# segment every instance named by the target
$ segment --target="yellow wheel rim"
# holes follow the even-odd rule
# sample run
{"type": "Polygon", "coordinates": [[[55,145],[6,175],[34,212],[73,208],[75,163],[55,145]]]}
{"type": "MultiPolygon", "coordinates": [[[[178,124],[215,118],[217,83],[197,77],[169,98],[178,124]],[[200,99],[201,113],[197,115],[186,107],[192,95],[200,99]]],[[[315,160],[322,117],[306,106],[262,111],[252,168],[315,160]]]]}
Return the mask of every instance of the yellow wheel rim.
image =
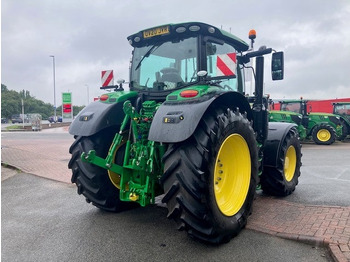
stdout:
{"type": "Polygon", "coordinates": [[[284,164],[284,171],[285,179],[289,182],[293,179],[296,167],[297,160],[295,147],[291,145],[288,149],[286,153],[284,164]]]}
{"type": "MultiPolygon", "coordinates": [[[[109,170],[107,170],[108,172],[109,177],[113,185],[119,189],[120,189],[121,174],[114,173],[113,171],[109,170]]],[[[123,139],[122,142],[117,148],[113,156],[113,159],[115,159],[117,151],[121,148],[120,147],[124,145],[125,143],[125,142],[123,139]]]]}
{"type": "Polygon", "coordinates": [[[325,142],[329,140],[330,140],[331,136],[331,133],[326,129],[320,129],[317,133],[317,137],[319,141],[325,142]]]}
{"type": "Polygon", "coordinates": [[[220,148],[216,160],[214,172],[214,190],[216,202],[218,207],[223,214],[227,216],[233,216],[241,209],[246,199],[248,192],[250,183],[251,171],[251,161],[249,148],[244,138],[238,134],[232,134],[226,138],[220,148]]]}

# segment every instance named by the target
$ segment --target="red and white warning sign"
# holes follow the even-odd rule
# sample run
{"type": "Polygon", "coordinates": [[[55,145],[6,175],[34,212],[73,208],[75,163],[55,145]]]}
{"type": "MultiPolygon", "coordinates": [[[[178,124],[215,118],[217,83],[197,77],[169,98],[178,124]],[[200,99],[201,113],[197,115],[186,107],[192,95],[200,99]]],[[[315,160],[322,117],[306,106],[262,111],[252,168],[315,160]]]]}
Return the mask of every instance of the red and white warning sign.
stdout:
{"type": "Polygon", "coordinates": [[[104,87],[114,85],[114,81],[113,70],[105,70],[107,71],[102,71],[101,77],[102,87],[104,87]]]}
{"type": "Polygon", "coordinates": [[[218,55],[217,58],[217,76],[229,76],[236,75],[237,63],[236,57],[236,53],[229,53],[227,54],[218,55]]]}

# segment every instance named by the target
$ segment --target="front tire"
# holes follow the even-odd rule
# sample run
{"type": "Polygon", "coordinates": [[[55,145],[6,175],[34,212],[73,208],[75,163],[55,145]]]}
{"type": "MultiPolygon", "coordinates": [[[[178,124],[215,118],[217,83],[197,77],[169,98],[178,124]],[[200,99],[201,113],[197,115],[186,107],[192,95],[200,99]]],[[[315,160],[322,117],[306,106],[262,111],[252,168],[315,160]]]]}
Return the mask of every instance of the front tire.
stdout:
{"type": "Polygon", "coordinates": [[[225,112],[221,109],[210,110],[200,122],[194,134],[187,140],[181,143],[171,145],[163,158],[165,166],[165,171],[161,181],[164,187],[165,194],[162,201],[168,205],[168,218],[172,218],[178,223],[178,229],[187,231],[189,235],[203,241],[215,244],[227,242],[244,228],[251,210],[257,182],[258,162],[257,146],[254,133],[249,121],[237,111],[233,112],[229,109],[225,112]]]}
{"type": "Polygon", "coordinates": [[[334,129],[329,125],[323,124],[319,124],[321,125],[316,126],[313,131],[312,134],[313,141],[317,144],[322,145],[330,145],[334,143],[336,139],[336,133],[334,129]]]}
{"type": "Polygon", "coordinates": [[[68,166],[72,171],[72,176],[71,181],[77,185],[77,193],[85,196],[87,202],[92,204],[101,209],[113,212],[119,212],[131,208],[136,203],[122,202],[119,198],[119,189],[115,186],[113,184],[109,178],[107,170],[92,164],[84,162],[79,158],[83,152],[88,152],[91,150],[96,150],[96,155],[105,158],[107,154],[115,133],[110,130],[106,130],[89,137],[77,136],[75,141],[70,147],[69,151],[72,155],[71,159],[69,162],[68,166]]]}
{"type": "Polygon", "coordinates": [[[277,166],[275,167],[265,166],[261,178],[261,187],[264,192],[265,193],[276,196],[286,196],[291,194],[295,190],[300,175],[301,159],[301,147],[299,139],[297,130],[295,128],[291,128],[288,132],[283,141],[281,141],[281,145],[279,149],[277,161],[277,166]]]}

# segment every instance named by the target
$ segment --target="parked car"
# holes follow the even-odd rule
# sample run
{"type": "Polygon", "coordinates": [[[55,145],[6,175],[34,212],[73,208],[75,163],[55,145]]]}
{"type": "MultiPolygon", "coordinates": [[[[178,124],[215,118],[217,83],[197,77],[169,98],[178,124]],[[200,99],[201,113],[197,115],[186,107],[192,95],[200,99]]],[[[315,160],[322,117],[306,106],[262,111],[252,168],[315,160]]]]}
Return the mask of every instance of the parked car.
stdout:
{"type": "Polygon", "coordinates": [[[14,114],[13,116],[12,114],[11,121],[13,124],[18,123],[23,123],[23,121],[22,117],[18,114],[14,114]]]}
{"type": "Polygon", "coordinates": [[[1,118],[1,123],[8,123],[8,119],[6,118],[1,118]]]}
{"type": "Polygon", "coordinates": [[[62,116],[56,116],[56,120],[55,122],[55,117],[54,116],[50,116],[48,119],[49,122],[51,123],[62,122],[62,116]]]}

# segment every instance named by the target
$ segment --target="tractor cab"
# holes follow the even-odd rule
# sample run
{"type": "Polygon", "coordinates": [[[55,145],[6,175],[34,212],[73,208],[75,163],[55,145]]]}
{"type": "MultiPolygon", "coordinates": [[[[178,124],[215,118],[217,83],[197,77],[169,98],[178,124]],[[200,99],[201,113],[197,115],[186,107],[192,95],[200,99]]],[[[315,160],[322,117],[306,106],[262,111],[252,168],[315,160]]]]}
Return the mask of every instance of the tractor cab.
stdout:
{"type": "Polygon", "coordinates": [[[305,100],[299,99],[301,100],[296,100],[280,101],[281,109],[281,111],[285,111],[292,112],[299,114],[302,120],[301,122],[304,127],[307,127],[309,122],[308,112],[307,107],[307,101],[305,100]]]}
{"type": "Polygon", "coordinates": [[[145,100],[153,99],[155,100],[164,101],[167,95],[176,90],[199,84],[210,84],[225,90],[244,92],[242,68],[238,67],[237,59],[243,52],[248,50],[248,44],[232,35],[213,26],[202,23],[184,23],[180,24],[172,24],[144,30],[132,35],[128,37],[129,43],[134,47],[130,75],[130,90],[143,94],[147,97],[145,100]]]}
{"type": "Polygon", "coordinates": [[[307,101],[303,100],[293,100],[289,101],[280,101],[281,107],[281,111],[287,111],[297,113],[304,115],[305,115],[308,113],[307,108],[307,101]]]}
{"type": "Polygon", "coordinates": [[[338,103],[333,103],[333,114],[339,115],[345,117],[350,121],[350,102],[336,102],[338,103]]]}

